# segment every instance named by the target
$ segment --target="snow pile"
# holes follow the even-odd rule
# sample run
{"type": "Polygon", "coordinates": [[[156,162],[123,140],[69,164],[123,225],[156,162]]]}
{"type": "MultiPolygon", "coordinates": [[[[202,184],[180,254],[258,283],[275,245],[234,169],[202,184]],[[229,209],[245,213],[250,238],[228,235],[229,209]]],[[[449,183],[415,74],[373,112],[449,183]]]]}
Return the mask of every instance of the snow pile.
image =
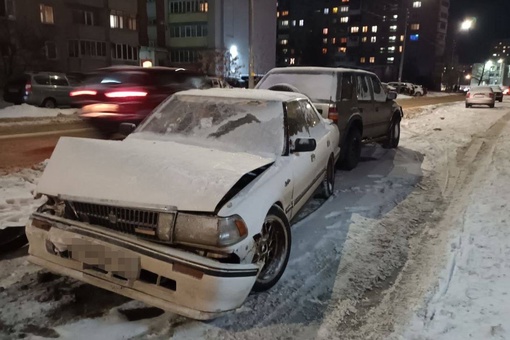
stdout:
{"type": "Polygon", "coordinates": [[[0,176],[0,229],[13,226],[24,226],[30,214],[44,202],[44,198],[34,199],[33,193],[35,189],[37,182],[43,171],[46,165],[47,160],[28,169],[23,169],[7,175],[0,176]]]}
{"type": "Polygon", "coordinates": [[[7,118],[15,118],[38,117],[56,117],[66,115],[73,115],[78,111],[75,109],[47,108],[43,108],[31,105],[25,104],[18,105],[8,106],[0,110],[0,119],[7,118]]]}

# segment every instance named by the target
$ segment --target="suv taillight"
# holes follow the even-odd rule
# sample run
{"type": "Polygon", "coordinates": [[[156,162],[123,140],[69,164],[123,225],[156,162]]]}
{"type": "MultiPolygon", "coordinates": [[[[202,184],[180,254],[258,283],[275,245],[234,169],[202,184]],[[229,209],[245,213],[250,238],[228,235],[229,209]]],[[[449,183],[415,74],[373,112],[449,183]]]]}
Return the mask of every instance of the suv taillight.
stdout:
{"type": "Polygon", "coordinates": [[[328,118],[335,122],[336,124],[338,121],[338,112],[336,106],[333,104],[332,103],[329,107],[328,112],[328,118]]]}
{"type": "Polygon", "coordinates": [[[466,97],[466,98],[470,98],[470,92],[467,92],[466,97]]]}
{"type": "Polygon", "coordinates": [[[105,96],[109,98],[122,98],[139,97],[143,97],[147,96],[148,92],[141,90],[121,90],[119,91],[114,91],[105,93],[105,96]]]}
{"type": "Polygon", "coordinates": [[[494,93],[489,93],[489,97],[493,98],[494,97],[494,93]]]}
{"type": "Polygon", "coordinates": [[[25,92],[27,96],[31,91],[32,89],[32,85],[29,79],[25,85],[25,92]]]}

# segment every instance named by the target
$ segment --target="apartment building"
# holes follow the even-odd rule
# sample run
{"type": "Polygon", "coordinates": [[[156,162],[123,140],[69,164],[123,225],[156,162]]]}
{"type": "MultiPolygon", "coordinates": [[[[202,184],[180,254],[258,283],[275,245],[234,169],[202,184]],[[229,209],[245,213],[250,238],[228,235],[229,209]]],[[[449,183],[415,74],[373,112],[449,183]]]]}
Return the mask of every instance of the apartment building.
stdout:
{"type": "MultiPolygon", "coordinates": [[[[238,74],[248,73],[249,59],[249,0],[147,0],[148,28],[148,46],[142,46],[142,59],[146,59],[157,65],[168,65],[173,66],[204,69],[210,73],[229,73],[229,70],[222,70],[221,63],[230,64],[225,58],[235,59],[235,69],[238,74]]],[[[256,33],[253,44],[255,53],[254,64],[256,73],[263,73],[275,66],[276,26],[276,0],[255,0],[253,16],[256,33]]]]}
{"type": "Polygon", "coordinates": [[[490,55],[490,59],[494,59],[498,60],[501,59],[507,63],[509,63],[510,59],[510,38],[506,38],[508,39],[500,39],[493,42],[491,49],[490,55]]]}
{"type": "Polygon", "coordinates": [[[278,66],[295,65],[310,65],[358,67],[374,71],[384,80],[389,81],[398,79],[401,56],[404,55],[403,79],[425,84],[430,87],[440,84],[448,18],[449,0],[443,0],[321,0],[317,1],[297,0],[279,0],[277,9],[278,23],[277,62],[278,66]]]}
{"type": "Polygon", "coordinates": [[[140,0],[17,0],[13,1],[5,0],[0,3],[0,8],[5,8],[4,13],[9,12],[8,17],[4,19],[2,28],[8,31],[10,38],[6,40],[4,35],[0,34],[3,43],[18,47],[3,50],[5,68],[5,54],[14,53],[13,58],[17,60],[14,72],[22,72],[28,70],[43,70],[67,72],[86,72],[102,67],[120,64],[138,65],[139,61],[138,6],[140,0]]]}

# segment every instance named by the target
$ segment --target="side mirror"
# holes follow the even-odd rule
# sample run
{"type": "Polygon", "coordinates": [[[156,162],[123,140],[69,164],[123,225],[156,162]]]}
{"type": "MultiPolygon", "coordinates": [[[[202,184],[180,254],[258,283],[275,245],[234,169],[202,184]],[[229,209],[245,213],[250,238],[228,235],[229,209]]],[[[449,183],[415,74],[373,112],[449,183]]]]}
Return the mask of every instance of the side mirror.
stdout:
{"type": "Polygon", "coordinates": [[[387,100],[395,100],[397,97],[397,93],[393,91],[389,91],[387,95],[387,100]]]}
{"type": "Polygon", "coordinates": [[[119,127],[119,134],[124,135],[122,136],[127,136],[133,132],[136,128],[136,125],[132,123],[121,123],[119,127]]]}
{"type": "Polygon", "coordinates": [[[294,147],[291,152],[293,153],[304,152],[311,152],[315,150],[316,148],[316,140],[311,138],[299,138],[294,141],[294,147]]]}

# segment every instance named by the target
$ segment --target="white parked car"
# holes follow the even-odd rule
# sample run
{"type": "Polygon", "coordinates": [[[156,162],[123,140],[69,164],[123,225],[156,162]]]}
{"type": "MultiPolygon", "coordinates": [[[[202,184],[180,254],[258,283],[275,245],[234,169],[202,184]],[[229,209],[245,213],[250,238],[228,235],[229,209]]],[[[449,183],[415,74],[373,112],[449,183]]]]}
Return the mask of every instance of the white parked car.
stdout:
{"type": "Polygon", "coordinates": [[[422,85],[419,85],[413,84],[413,95],[416,96],[423,96],[425,93],[424,89],[422,85]]]}
{"type": "Polygon", "coordinates": [[[209,319],[241,306],[251,290],[262,291],[271,288],[280,278],[286,267],[291,247],[290,221],[318,189],[327,197],[333,193],[335,163],[339,155],[339,133],[336,125],[320,116],[307,97],[299,93],[236,89],[210,89],[179,92],[165,101],[124,141],[109,141],[75,138],[61,138],[38,184],[37,192],[47,195],[49,201],[32,215],[26,229],[30,245],[29,260],[60,274],[196,319],[209,319]]]}

